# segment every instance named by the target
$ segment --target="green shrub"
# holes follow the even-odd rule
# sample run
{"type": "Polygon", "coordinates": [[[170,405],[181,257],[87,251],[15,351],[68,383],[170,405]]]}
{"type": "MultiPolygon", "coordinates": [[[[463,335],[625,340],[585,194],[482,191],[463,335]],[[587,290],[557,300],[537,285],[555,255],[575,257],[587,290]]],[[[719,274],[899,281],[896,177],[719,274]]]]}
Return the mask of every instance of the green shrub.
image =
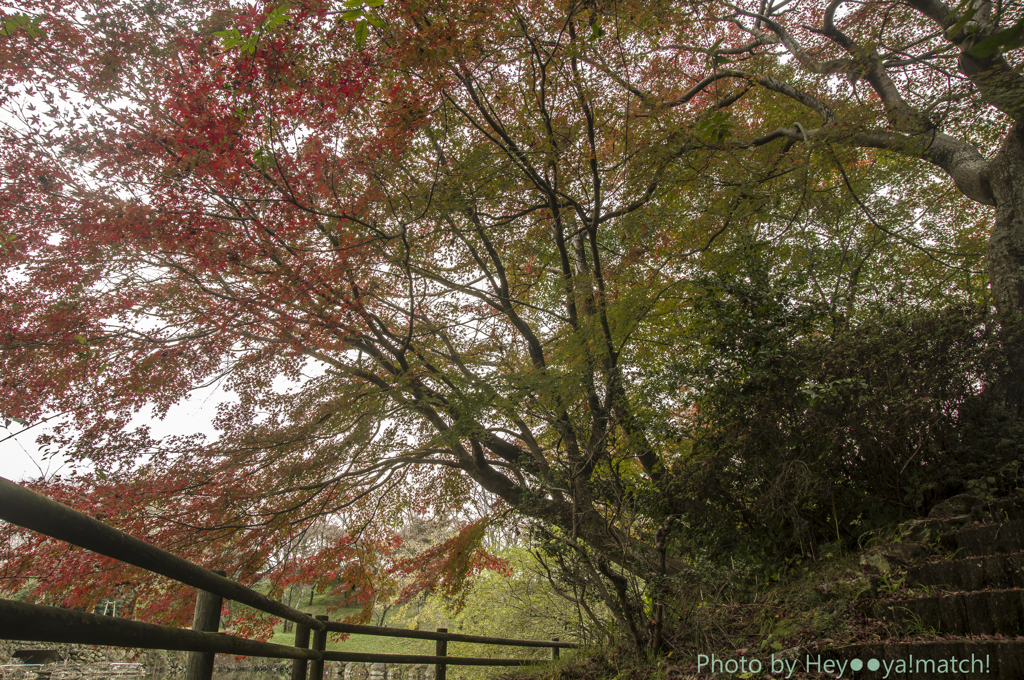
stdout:
{"type": "Polygon", "coordinates": [[[928,509],[947,496],[966,490],[965,480],[984,479],[1006,470],[993,485],[1016,485],[1024,438],[1019,375],[1009,367],[1024,345],[1023,324],[994,319],[969,304],[905,310],[884,310],[856,320],[837,319],[817,305],[799,302],[783,282],[764,289],[750,282],[707,281],[695,304],[692,337],[698,349],[676,365],[677,379],[688,388],[696,412],[691,424],[692,452],[672,466],[663,489],[667,512],[680,513],[689,529],[684,540],[690,550],[735,557],[737,550],[778,554],[815,552],[817,544],[838,541],[847,544],[862,533],[928,509]]]}

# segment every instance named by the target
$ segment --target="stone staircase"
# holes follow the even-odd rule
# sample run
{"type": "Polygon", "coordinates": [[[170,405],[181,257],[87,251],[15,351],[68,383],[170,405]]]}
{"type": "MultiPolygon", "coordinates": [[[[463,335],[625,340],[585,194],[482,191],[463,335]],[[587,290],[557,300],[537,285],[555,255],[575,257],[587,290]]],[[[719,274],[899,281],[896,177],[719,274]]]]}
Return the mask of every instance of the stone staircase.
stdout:
{"type": "Polygon", "coordinates": [[[851,645],[830,649],[825,656],[848,661],[856,672],[843,674],[857,679],[954,677],[982,680],[1024,680],[1024,497],[987,502],[963,494],[935,508],[928,519],[904,523],[904,539],[872,557],[885,573],[880,595],[860,608],[865,616],[884,623],[893,634],[894,641],[851,645]]]}

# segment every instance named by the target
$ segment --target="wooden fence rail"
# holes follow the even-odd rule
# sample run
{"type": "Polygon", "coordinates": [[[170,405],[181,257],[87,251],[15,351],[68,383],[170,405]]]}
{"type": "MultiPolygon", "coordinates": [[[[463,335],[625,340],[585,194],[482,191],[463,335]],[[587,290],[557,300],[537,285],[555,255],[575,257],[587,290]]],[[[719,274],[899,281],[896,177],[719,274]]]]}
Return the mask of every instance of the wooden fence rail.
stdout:
{"type": "Polygon", "coordinates": [[[290,680],[323,680],[325,661],[413,664],[435,664],[435,680],[446,680],[446,665],[515,666],[543,663],[536,659],[499,659],[447,656],[448,641],[513,646],[551,648],[551,658],[557,660],[559,649],[579,647],[574,643],[540,640],[523,640],[448,633],[446,629],[419,631],[330,622],[326,616],[315,617],[280,603],[226,577],[225,573],[208,570],[0,477],[0,519],[154,572],[198,589],[193,630],[114,618],[103,615],[0,599],[0,639],[83,644],[190,652],[184,680],[211,680],[215,653],[293,660],[290,680]],[[221,604],[226,598],[296,623],[294,646],[276,644],[217,633],[221,604]],[[384,654],[325,651],[328,631],[436,641],[435,655],[384,654]]]}
{"type": "Polygon", "coordinates": [[[441,629],[437,632],[430,631],[408,630],[334,622],[328,622],[326,626],[327,630],[333,632],[342,632],[391,637],[473,643],[527,647],[566,648],[575,648],[579,646],[575,643],[541,640],[524,640],[449,633],[441,629]]]}
{"type": "Polygon", "coordinates": [[[0,519],[67,542],[89,550],[142,568],[194,587],[304,625],[315,630],[322,630],[325,624],[311,616],[267,597],[213,571],[201,567],[139,539],[133,537],[104,523],[0,477],[0,519]]]}
{"type": "Polygon", "coordinates": [[[318,658],[319,654],[312,650],[252,640],[219,633],[202,632],[174,627],[133,621],[85,612],[0,599],[0,639],[86,644],[94,645],[216,653],[273,658],[308,659],[318,658]]]}

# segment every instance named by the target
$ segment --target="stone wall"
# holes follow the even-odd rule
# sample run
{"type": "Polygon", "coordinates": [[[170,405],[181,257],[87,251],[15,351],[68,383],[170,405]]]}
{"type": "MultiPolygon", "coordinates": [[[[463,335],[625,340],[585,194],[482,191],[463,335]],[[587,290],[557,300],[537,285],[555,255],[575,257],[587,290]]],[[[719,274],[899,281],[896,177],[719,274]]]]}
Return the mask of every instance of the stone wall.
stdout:
{"type": "MultiPolygon", "coordinates": [[[[185,664],[187,652],[155,650],[134,650],[109,647],[55,643],[0,640],[0,664],[11,664],[14,652],[19,649],[36,649],[55,650],[60,654],[63,667],[68,668],[92,666],[114,663],[140,663],[145,667],[147,675],[163,675],[183,672],[185,664]]],[[[412,665],[400,664],[327,662],[325,666],[325,677],[334,680],[433,680],[435,676],[434,666],[424,664],[412,665]]],[[[291,668],[291,660],[246,657],[238,658],[228,655],[217,655],[215,663],[215,672],[251,672],[287,675],[291,668]]]]}
{"type": "MultiPolygon", "coordinates": [[[[134,650],[118,648],[56,643],[0,640],[0,664],[18,663],[12,657],[17,649],[33,649],[56,650],[60,655],[62,668],[91,667],[113,663],[140,663],[145,667],[147,675],[164,675],[182,672],[185,668],[186,652],[156,650],[134,650]]],[[[326,662],[325,677],[335,680],[433,680],[435,676],[434,666],[422,664],[414,665],[399,664],[326,662]]],[[[235,658],[229,655],[217,655],[215,663],[215,673],[248,672],[288,675],[291,668],[291,660],[250,657],[235,658]]]]}
{"type": "Polygon", "coordinates": [[[54,650],[59,653],[64,665],[80,665],[102,663],[140,663],[158,673],[184,668],[186,652],[155,650],[137,650],[108,647],[60,643],[0,640],[0,664],[10,664],[16,649],[33,649],[54,650]]]}
{"type": "Polygon", "coordinates": [[[432,680],[435,676],[435,670],[433,665],[418,664],[414,665],[405,664],[359,663],[355,662],[345,663],[329,663],[325,669],[325,676],[334,677],[335,672],[343,680],[432,680]]]}

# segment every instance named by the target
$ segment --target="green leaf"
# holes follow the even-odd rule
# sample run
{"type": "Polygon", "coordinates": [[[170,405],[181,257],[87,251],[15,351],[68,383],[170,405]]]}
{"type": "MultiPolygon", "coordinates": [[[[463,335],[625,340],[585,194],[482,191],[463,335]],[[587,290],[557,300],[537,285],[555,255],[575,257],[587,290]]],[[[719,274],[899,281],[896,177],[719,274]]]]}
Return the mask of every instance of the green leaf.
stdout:
{"type": "Polygon", "coordinates": [[[44,31],[39,27],[43,17],[41,16],[31,17],[25,14],[15,14],[8,17],[3,23],[3,29],[9,36],[23,28],[27,34],[33,38],[44,35],[44,31]]]}
{"type": "Polygon", "coordinates": [[[952,38],[959,34],[967,23],[972,19],[977,10],[973,5],[957,22],[947,33],[948,37],[952,38]]]}
{"type": "Polygon", "coordinates": [[[697,136],[711,143],[721,143],[732,134],[732,129],[734,126],[729,120],[729,115],[722,111],[716,111],[714,114],[697,125],[695,129],[697,136]]]}
{"type": "Polygon", "coordinates": [[[39,27],[43,17],[39,16],[35,17],[30,20],[25,16],[26,21],[23,23],[23,27],[28,35],[33,38],[39,37],[43,35],[43,31],[39,27]]]}
{"type": "Polygon", "coordinates": [[[366,20],[372,25],[377,28],[384,28],[386,24],[379,16],[372,12],[367,12],[365,16],[366,20]]]}
{"type": "Polygon", "coordinates": [[[357,23],[355,31],[355,40],[357,48],[363,47],[368,37],[368,26],[367,22],[364,18],[357,23]]]}
{"type": "Polygon", "coordinates": [[[273,157],[265,147],[259,147],[253,155],[254,163],[259,167],[261,171],[266,171],[268,166],[273,159],[273,157]]]}
{"type": "Polygon", "coordinates": [[[1024,33],[1024,17],[1013,26],[1007,29],[998,32],[984,39],[970,49],[970,54],[976,57],[985,58],[991,56],[993,52],[1004,47],[1014,45],[1024,33]]]}
{"type": "Polygon", "coordinates": [[[342,19],[348,21],[352,21],[362,19],[364,15],[363,9],[358,9],[356,10],[351,10],[347,12],[342,15],[342,19]]]}
{"type": "Polygon", "coordinates": [[[375,8],[384,5],[384,0],[368,0],[365,2],[365,6],[371,8],[375,8]]]}
{"type": "Polygon", "coordinates": [[[347,0],[343,4],[344,7],[357,8],[362,8],[364,5],[364,0],[347,0]]]}
{"type": "Polygon", "coordinates": [[[247,39],[242,36],[237,28],[233,28],[228,30],[216,32],[212,35],[221,38],[222,49],[230,49],[235,47],[239,47],[246,52],[253,52],[255,49],[255,39],[247,39]]]}
{"type": "Polygon", "coordinates": [[[944,17],[943,21],[948,21],[954,17],[956,12],[961,11],[971,6],[973,0],[961,0],[957,7],[953,8],[953,10],[949,14],[944,17]]]}

